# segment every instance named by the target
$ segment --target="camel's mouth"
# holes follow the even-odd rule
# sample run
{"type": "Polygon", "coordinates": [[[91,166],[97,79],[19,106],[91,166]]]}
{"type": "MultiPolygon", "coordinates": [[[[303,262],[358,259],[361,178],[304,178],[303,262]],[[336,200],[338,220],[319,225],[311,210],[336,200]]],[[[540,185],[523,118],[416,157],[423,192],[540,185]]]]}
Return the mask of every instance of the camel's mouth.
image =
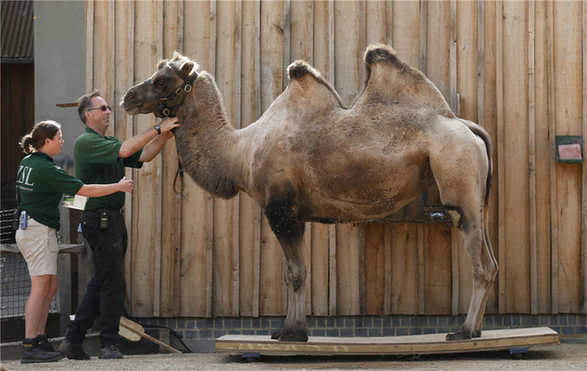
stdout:
{"type": "Polygon", "coordinates": [[[140,109],[140,106],[123,100],[120,103],[120,105],[128,114],[133,115],[138,114],[140,109]]]}

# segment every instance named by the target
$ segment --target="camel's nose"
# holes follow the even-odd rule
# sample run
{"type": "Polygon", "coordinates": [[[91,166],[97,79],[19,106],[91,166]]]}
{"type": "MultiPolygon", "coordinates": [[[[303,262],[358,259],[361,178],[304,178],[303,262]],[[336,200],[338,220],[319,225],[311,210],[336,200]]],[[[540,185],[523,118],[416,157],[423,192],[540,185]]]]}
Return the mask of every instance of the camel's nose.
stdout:
{"type": "Polygon", "coordinates": [[[131,89],[126,93],[124,97],[124,101],[128,101],[132,100],[136,98],[136,93],[135,91],[131,89]]]}

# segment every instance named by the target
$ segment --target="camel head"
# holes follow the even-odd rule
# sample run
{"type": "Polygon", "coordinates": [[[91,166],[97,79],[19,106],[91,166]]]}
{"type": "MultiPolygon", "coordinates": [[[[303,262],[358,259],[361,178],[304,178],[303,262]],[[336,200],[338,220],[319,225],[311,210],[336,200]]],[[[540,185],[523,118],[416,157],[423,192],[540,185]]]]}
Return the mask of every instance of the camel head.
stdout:
{"type": "Polygon", "coordinates": [[[174,117],[177,109],[183,102],[187,94],[189,94],[198,75],[197,72],[199,65],[177,52],[174,52],[172,59],[160,61],[157,71],[148,79],[130,88],[124,96],[120,104],[125,111],[132,115],[139,114],[153,113],[158,117],[174,117]]]}

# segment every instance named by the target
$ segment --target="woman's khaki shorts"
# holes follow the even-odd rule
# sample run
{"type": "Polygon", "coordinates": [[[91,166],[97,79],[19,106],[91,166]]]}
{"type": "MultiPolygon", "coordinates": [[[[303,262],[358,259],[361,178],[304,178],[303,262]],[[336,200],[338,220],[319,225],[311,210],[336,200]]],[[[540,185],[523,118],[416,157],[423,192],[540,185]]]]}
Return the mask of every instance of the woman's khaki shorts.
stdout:
{"type": "Polygon", "coordinates": [[[57,275],[57,263],[58,249],[56,235],[56,230],[38,222],[32,218],[28,218],[28,227],[24,230],[18,229],[16,233],[16,243],[27,264],[30,276],[49,275],[57,275]]]}

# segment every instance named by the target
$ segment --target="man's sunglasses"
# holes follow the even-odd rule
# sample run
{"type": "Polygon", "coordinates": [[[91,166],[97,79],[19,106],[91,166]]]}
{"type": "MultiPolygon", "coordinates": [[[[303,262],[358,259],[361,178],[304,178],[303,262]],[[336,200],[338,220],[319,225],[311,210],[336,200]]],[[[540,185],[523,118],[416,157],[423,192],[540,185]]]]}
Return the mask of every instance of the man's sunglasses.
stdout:
{"type": "Polygon", "coordinates": [[[91,108],[87,109],[87,111],[98,110],[104,111],[108,110],[112,111],[111,107],[106,105],[101,105],[103,106],[91,108]]]}

